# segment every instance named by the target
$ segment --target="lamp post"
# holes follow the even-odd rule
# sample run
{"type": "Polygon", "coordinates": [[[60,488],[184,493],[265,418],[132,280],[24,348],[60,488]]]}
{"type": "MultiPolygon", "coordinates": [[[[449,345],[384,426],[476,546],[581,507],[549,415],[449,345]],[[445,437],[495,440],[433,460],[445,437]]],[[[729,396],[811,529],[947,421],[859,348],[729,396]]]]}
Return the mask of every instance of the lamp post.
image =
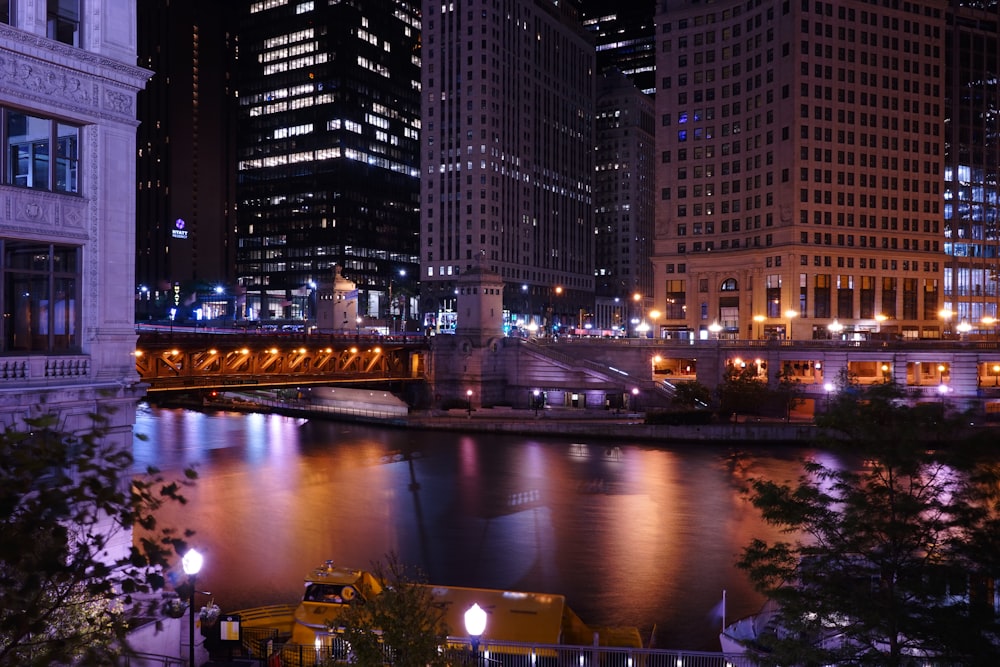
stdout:
{"type": "Polygon", "coordinates": [[[831,395],[835,388],[834,384],[830,382],[824,383],[824,389],[826,393],[826,411],[829,412],[830,406],[831,395]]]}
{"type": "Polygon", "coordinates": [[[715,339],[718,340],[720,336],[720,334],[722,327],[717,321],[713,321],[713,323],[708,326],[708,329],[715,339]]]}
{"type": "Polygon", "coordinates": [[[631,411],[638,413],[638,400],[639,390],[637,387],[633,387],[631,391],[632,396],[632,400],[631,411]]]}
{"type": "Polygon", "coordinates": [[[794,340],[792,323],[794,318],[799,315],[798,311],[791,309],[787,309],[784,314],[788,321],[788,325],[787,340],[794,340]]]}
{"type": "Polygon", "coordinates": [[[995,326],[997,322],[997,319],[988,315],[981,318],[981,323],[987,327],[993,327],[994,339],[996,339],[996,335],[997,331],[995,326]]]}
{"type": "Polygon", "coordinates": [[[757,325],[757,330],[756,335],[758,339],[763,338],[763,324],[766,319],[764,315],[759,314],[753,316],[753,320],[757,325]]]}
{"type": "Polygon", "coordinates": [[[956,329],[959,333],[960,337],[960,340],[966,340],[968,333],[972,330],[972,325],[968,321],[963,319],[957,326],[956,329]]]}
{"type": "Polygon", "coordinates": [[[946,338],[949,332],[948,329],[950,320],[954,313],[948,308],[944,308],[939,311],[938,315],[940,319],[942,319],[944,323],[943,328],[943,336],[946,338]]]}
{"type": "Polygon", "coordinates": [[[994,364],[992,368],[995,378],[995,386],[1000,386],[1000,365],[994,364]]]}
{"type": "Polygon", "coordinates": [[[477,665],[479,662],[479,645],[480,639],[485,631],[487,622],[487,616],[486,611],[481,608],[477,603],[475,603],[467,609],[464,615],[464,622],[466,630],[470,637],[472,650],[477,665]]]}
{"type": "Polygon", "coordinates": [[[194,613],[196,582],[196,577],[202,567],[203,561],[203,557],[197,550],[192,548],[187,551],[182,559],[182,569],[189,578],[190,587],[189,604],[189,667],[195,667],[195,655],[194,632],[195,623],[194,618],[194,613]]]}
{"type": "Polygon", "coordinates": [[[467,402],[467,414],[468,414],[467,418],[471,419],[472,409],[472,405],[471,401],[473,393],[471,389],[466,390],[467,402]]]}
{"type": "Polygon", "coordinates": [[[537,419],[539,412],[540,390],[536,389],[532,393],[533,399],[533,404],[535,416],[537,419]]]}
{"type": "Polygon", "coordinates": [[[837,339],[839,339],[844,328],[844,327],[836,318],[828,325],[828,329],[831,335],[837,339]]]}
{"type": "Polygon", "coordinates": [[[876,333],[879,334],[881,333],[881,326],[883,322],[887,321],[888,316],[882,313],[880,313],[875,315],[876,325],[876,333]]]}
{"type": "Polygon", "coordinates": [[[636,338],[639,336],[639,330],[635,327],[640,321],[639,314],[641,311],[640,301],[643,296],[637,292],[633,294],[633,306],[635,315],[631,319],[634,326],[636,338]]]}

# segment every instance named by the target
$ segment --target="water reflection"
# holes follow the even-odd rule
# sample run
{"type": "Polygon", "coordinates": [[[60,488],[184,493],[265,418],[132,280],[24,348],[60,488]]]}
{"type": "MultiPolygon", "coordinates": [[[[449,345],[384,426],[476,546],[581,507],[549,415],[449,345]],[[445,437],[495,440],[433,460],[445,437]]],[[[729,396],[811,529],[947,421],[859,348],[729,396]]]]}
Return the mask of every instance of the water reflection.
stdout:
{"type": "Polygon", "coordinates": [[[756,611],[761,602],[732,563],[751,536],[773,537],[738,491],[747,476],[765,475],[780,480],[798,477],[803,450],[754,449],[752,455],[736,456],[738,447],[698,445],[661,446],[555,440],[485,434],[468,435],[379,428],[269,416],[146,408],[140,411],[135,430],[149,439],[136,441],[137,463],[175,472],[194,464],[201,475],[187,506],[170,510],[169,522],[198,531],[194,541],[207,558],[201,580],[224,609],[294,601],[300,594],[304,572],[328,559],[363,568],[393,550],[406,563],[419,566],[434,583],[563,593],[580,617],[595,625],[634,625],[661,647],[716,651],[721,619],[710,615],[727,589],[730,619],[756,611]]]}

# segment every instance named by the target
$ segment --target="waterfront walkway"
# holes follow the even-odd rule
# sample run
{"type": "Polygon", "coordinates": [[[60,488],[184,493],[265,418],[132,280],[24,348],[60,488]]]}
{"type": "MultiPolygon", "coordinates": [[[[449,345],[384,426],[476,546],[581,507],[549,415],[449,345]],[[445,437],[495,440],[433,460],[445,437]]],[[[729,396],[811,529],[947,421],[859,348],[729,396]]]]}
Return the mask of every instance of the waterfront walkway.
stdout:
{"type": "Polygon", "coordinates": [[[809,417],[798,416],[790,421],[764,420],[685,426],[646,424],[644,413],[597,409],[546,407],[538,410],[503,407],[413,411],[403,417],[382,410],[375,405],[369,407],[317,405],[301,400],[279,398],[275,392],[261,391],[244,391],[228,395],[236,397],[235,401],[208,407],[254,412],[270,412],[302,417],[374,423],[385,426],[449,431],[503,433],[568,438],[587,438],[624,443],[633,441],[654,442],[728,441],[801,443],[814,441],[819,433],[809,417]]]}

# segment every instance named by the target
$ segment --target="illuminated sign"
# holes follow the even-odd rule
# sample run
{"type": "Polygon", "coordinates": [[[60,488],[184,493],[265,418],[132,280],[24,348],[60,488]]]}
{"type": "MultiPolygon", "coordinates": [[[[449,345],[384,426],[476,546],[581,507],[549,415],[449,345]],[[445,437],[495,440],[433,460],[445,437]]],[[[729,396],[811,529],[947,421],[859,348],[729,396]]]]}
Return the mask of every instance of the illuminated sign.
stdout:
{"type": "Polygon", "coordinates": [[[179,217],[175,222],[172,231],[172,238],[184,239],[188,239],[188,232],[186,229],[186,224],[184,220],[179,217]]]}

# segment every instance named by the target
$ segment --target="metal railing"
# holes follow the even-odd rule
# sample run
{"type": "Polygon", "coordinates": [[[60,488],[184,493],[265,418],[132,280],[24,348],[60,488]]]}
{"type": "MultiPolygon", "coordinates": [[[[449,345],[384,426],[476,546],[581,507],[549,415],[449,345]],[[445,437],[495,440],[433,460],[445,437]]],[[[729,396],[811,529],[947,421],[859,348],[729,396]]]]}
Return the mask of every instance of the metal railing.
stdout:
{"type": "Polygon", "coordinates": [[[139,652],[123,655],[119,663],[119,667],[186,667],[188,659],[157,654],[139,652]]]}
{"type": "MultiPolygon", "coordinates": [[[[590,646],[572,646],[489,641],[475,654],[467,638],[449,638],[447,648],[443,649],[450,665],[454,667],[476,666],[485,667],[754,667],[754,661],[746,656],[706,652],[590,646]]],[[[350,651],[342,641],[318,647],[292,644],[274,645],[270,656],[260,652],[254,653],[267,664],[279,664],[283,667],[323,667],[351,663],[350,651]]],[[[386,651],[383,665],[391,666],[394,661],[390,651],[386,651]]]]}

